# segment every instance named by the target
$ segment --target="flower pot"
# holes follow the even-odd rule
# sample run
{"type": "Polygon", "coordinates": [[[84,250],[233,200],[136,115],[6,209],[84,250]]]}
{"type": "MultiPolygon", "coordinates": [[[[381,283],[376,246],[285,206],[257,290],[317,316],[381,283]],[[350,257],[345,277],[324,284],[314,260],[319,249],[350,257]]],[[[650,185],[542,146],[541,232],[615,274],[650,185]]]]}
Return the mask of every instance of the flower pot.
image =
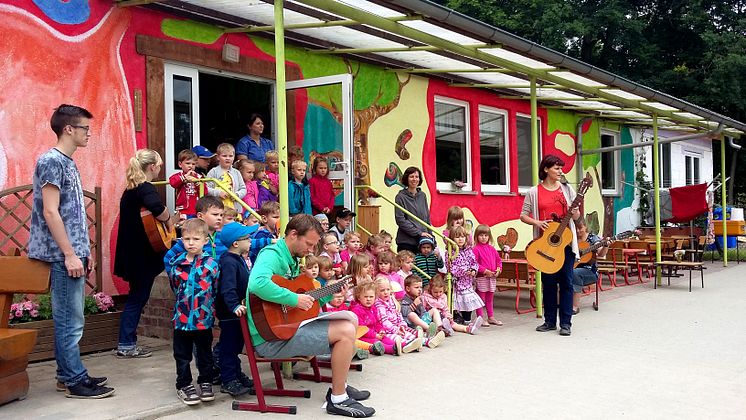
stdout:
{"type": "MultiPolygon", "coordinates": [[[[116,348],[118,344],[118,331],[121,312],[109,312],[90,315],[86,315],[83,335],[79,343],[81,354],[109,350],[116,348]]],[[[10,328],[19,329],[38,329],[37,341],[33,350],[29,355],[29,361],[40,361],[54,358],[54,325],[53,320],[44,320],[22,323],[10,324],[10,328]]]]}

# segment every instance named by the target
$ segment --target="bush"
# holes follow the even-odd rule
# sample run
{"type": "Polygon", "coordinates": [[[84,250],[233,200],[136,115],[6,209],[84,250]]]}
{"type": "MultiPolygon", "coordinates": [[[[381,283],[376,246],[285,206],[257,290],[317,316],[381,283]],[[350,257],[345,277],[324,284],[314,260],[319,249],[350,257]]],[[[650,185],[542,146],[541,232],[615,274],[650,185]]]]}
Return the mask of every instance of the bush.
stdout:
{"type": "MultiPolygon", "coordinates": [[[[16,302],[12,304],[9,316],[9,323],[20,323],[52,319],[52,310],[51,297],[48,293],[43,295],[24,295],[16,302]]],[[[100,292],[93,295],[84,297],[84,314],[89,315],[114,311],[114,303],[112,298],[104,293],[100,292]]]]}

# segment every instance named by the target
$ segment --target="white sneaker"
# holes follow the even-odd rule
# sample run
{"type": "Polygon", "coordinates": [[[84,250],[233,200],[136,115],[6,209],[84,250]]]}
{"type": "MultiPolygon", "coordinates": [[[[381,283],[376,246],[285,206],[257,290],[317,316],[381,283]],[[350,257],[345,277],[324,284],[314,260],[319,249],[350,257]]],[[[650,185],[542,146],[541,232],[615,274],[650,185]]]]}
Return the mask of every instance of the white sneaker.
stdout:
{"type": "Polygon", "coordinates": [[[473,322],[469,324],[468,328],[469,334],[475,335],[484,322],[482,317],[478,316],[473,322]]]}
{"type": "Polygon", "coordinates": [[[419,350],[422,346],[424,341],[420,338],[416,338],[405,345],[402,349],[403,353],[410,353],[419,350]]]}
{"type": "Polygon", "coordinates": [[[428,339],[426,344],[427,346],[428,347],[432,349],[438,347],[445,339],[445,334],[443,331],[439,331],[438,333],[428,339]]]}
{"type": "Polygon", "coordinates": [[[394,354],[395,356],[399,356],[403,353],[401,337],[398,336],[394,338],[395,343],[394,350],[394,354]]]}

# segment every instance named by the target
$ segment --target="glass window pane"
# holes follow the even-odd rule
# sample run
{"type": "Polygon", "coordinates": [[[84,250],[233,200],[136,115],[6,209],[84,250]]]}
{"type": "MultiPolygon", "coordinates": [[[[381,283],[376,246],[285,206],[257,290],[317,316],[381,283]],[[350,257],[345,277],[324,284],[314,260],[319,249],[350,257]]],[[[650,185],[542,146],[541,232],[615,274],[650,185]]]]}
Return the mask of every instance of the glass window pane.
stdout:
{"type": "Polygon", "coordinates": [[[692,158],[690,156],[686,156],[685,159],[685,165],[686,177],[685,184],[687,185],[691,185],[692,183],[692,167],[691,162],[692,158]]]}
{"type": "Polygon", "coordinates": [[[505,139],[505,118],[503,115],[484,111],[479,111],[479,118],[480,151],[481,167],[481,181],[483,185],[505,185],[507,182],[506,172],[505,139]]]}
{"type": "Polygon", "coordinates": [[[518,175],[518,185],[524,187],[529,187],[533,185],[532,175],[531,148],[530,118],[517,116],[516,122],[517,128],[518,175]]]}
{"type": "Polygon", "coordinates": [[[698,158],[693,158],[694,169],[693,167],[694,178],[693,183],[695,184],[699,184],[700,182],[700,159],[698,158]]]}
{"type": "MultiPolygon", "coordinates": [[[[601,154],[602,184],[602,189],[612,190],[616,188],[616,174],[615,161],[614,157],[616,152],[605,152],[601,154]]],[[[615,146],[615,137],[612,135],[601,134],[601,147],[615,146]]]]}
{"type": "Polygon", "coordinates": [[[175,75],[173,77],[173,102],[174,134],[174,154],[173,161],[175,165],[174,169],[178,169],[178,154],[181,150],[193,148],[193,114],[192,91],[192,79],[188,77],[175,75]]]}
{"type": "Polygon", "coordinates": [[[437,182],[450,182],[457,180],[468,182],[466,167],[467,152],[466,141],[466,110],[464,106],[435,102],[434,110],[435,114],[436,173],[437,182]]]}
{"type": "Polygon", "coordinates": [[[661,157],[661,166],[660,168],[662,180],[661,181],[661,187],[666,188],[671,187],[671,143],[666,143],[661,146],[662,150],[661,157]]]}

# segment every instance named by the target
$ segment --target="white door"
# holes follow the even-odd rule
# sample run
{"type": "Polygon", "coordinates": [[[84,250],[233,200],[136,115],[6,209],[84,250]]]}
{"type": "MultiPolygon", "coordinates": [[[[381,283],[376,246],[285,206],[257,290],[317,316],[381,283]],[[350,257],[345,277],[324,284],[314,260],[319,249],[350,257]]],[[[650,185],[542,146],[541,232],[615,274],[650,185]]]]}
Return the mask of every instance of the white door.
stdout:
{"type": "MultiPolygon", "coordinates": [[[[337,75],[287,82],[286,87],[287,91],[299,89],[306,89],[308,98],[312,96],[308,91],[337,84],[341,90],[341,109],[338,109],[342,116],[341,130],[332,130],[328,132],[332,138],[327,139],[329,145],[341,145],[341,151],[330,148],[326,150],[320,150],[320,152],[329,152],[333,155],[342,157],[332,160],[335,164],[330,166],[329,177],[335,186],[342,186],[342,204],[349,209],[354,209],[353,203],[354,195],[353,189],[354,185],[353,160],[353,79],[351,74],[341,74],[337,75]]],[[[316,124],[320,126],[328,124],[323,119],[323,112],[320,117],[309,111],[304,122],[304,128],[311,128],[316,124]]],[[[311,169],[313,162],[309,162],[309,172],[311,169]]]]}
{"type": "MultiPolygon", "coordinates": [[[[164,69],[165,115],[165,154],[164,161],[166,177],[170,177],[174,173],[180,171],[177,157],[180,151],[191,148],[200,144],[199,103],[199,74],[198,69],[166,63],[164,69]]],[[[173,188],[168,187],[167,192],[167,204],[170,209],[174,209],[175,201],[173,188]]]]}

